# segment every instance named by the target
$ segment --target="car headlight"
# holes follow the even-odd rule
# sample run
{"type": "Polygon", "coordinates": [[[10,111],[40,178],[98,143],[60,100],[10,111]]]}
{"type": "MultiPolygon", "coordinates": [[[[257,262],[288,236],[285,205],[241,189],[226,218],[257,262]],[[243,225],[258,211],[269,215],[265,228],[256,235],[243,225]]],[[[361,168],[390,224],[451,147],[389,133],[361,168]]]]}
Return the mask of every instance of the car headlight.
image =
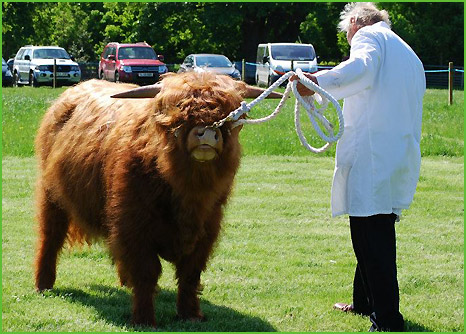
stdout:
{"type": "Polygon", "coordinates": [[[121,66],[121,67],[120,69],[125,72],[127,73],[131,73],[132,71],[131,66],[121,66]]]}
{"type": "Polygon", "coordinates": [[[48,65],[38,65],[40,66],[36,66],[35,70],[42,71],[47,71],[49,67],[48,65]]]}
{"type": "Polygon", "coordinates": [[[232,74],[231,76],[234,78],[240,78],[241,76],[239,70],[235,69],[232,74]]]}
{"type": "Polygon", "coordinates": [[[161,65],[163,66],[159,66],[159,73],[165,73],[169,70],[168,69],[166,65],[161,65]]]}
{"type": "Polygon", "coordinates": [[[282,75],[286,74],[285,73],[285,71],[282,66],[278,65],[278,67],[277,65],[275,69],[272,70],[277,74],[282,75]]]}
{"type": "Polygon", "coordinates": [[[79,72],[80,70],[79,66],[77,65],[72,65],[71,67],[71,71],[74,71],[79,72]]]}

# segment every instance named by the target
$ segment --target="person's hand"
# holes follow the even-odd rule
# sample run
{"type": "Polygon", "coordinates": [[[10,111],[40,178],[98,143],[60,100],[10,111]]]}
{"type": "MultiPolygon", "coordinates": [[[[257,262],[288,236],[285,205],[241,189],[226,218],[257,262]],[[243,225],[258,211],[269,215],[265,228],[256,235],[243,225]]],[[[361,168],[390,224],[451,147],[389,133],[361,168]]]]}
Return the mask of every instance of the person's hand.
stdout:
{"type": "MultiPolygon", "coordinates": [[[[302,96],[310,96],[314,94],[315,92],[309,89],[302,84],[300,83],[298,83],[297,87],[298,93],[302,96]]],[[[309,73],[303,73],[306,77],[316,84],[318,84],[317,78],[313,75],[309,73]]],[[[289,80],[291,81],[298,80],[299,78],[296,74],[292,76],[291,76],[289,80]]]]}

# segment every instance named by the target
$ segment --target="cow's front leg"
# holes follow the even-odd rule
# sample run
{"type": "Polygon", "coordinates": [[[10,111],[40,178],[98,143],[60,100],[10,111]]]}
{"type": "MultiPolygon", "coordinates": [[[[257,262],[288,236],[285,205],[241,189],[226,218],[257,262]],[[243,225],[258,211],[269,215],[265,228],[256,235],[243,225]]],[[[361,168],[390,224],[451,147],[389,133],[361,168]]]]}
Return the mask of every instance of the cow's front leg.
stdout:
{"type": "Polygon", "coordinates": [[[178,317],[185,320],[198,321],[206,320],[200,308],[199,295],[201,291],[200,276],[202,271],[206,270],[206,265],[213,248],[214,243],[218,236],[220,227],[221,213],[220,208],[213,213],[209,222],[205,227],[206,232],[203,236],[197,243],[194,249],[190,254],[182,256],[180,260],[176,262],[176,274],[178,281],[177,307],[178,317]]]}
{"type": "Polygon", "coordinates": [[[176,274],[178,281],[177,309],[178,317],[184,320],[197,321],[203,321],[205,318],[200,308],[199,295],[201,291],[200,278],[201,270],[202,272],[204,266],[200,263],[200,259],[195,256],[186,256],[176,264],[176,274]]]}
{"type": "Polygon", "coordinates": [[[162,271],[160,260],[153,253],[141,251],[144,247],[139,242],[140,249],[134,252],[128,249],[123,252],[123,256],[118,258],[118,263],[120,275],[123,272],[122,282],[132,288],[133,296],[132,323],[136,325],[156,327],[155,312],[153,299],[156,291],[157,282],[162,271]]]}
{"type": "Polygon", "coordinates": [[[145,225],[142,219],[136,225],[129,220],[118,221],[116,219],[113,223],[113,228],[110,235],[109,245],[117,267],[121,283],[131,288],[133,293],[133,300],[132,321],[133,325],[150,326],[155,327],[156,325],[153,300],[156,290],[157,283],[162,271],[162,267],[158,256],[154,246],[153,238],[150,233],[150,229],[144,229],[145,225]],[[126,225],[121,222],[126,221],[126,225]]]}

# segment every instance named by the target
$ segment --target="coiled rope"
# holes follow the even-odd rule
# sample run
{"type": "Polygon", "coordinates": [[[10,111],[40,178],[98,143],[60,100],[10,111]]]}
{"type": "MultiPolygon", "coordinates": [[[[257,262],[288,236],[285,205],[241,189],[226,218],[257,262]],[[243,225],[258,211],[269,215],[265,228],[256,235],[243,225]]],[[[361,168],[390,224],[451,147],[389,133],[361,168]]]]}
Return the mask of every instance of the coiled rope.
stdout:
{"type": "Polygon", "coordinates": [[[214,123],[211,127],[217,128],[222,126],[226,121],[233,121],[233,128],[242,124],[256,124],[268,121],[276,117],[282,109],[292,91],[295,96],[295,106],[294,110],[295,116],[294,120],[295,124],[295,129],[302,144],[305,148],[314,153],[321,153],[327,150],[331,144],[339,139],[343,133],[344,125],[344,120],[341,108],[337,100],[330,94],[305,76],[299,67],[295,72],[291,71],[286,73],[254,100],[249,103],[243,101],[240,107],[231,112],[228,116],[221,120],[214,123]],[[298,76],[299,80],[289,81],[282,98],[274,111],[268,116],[258,119],[239,119],[243,114],[247,114],[252,108],[263,100],[285,81],[295,74],[298,76]],[[328,143],[319,148],[315,148],[308,143],[302,132],[300,120],[300,104],[304,107],[313,126],[319,136],[328,143]],[[333,131],[334,127],[322,113],[327,109],[329,100],[335,106],[338,119],[338,133],[334,136],[333,131]],[[300,95],[297,89],[298,82],[317,93],[311,96],[304,97],[300,95]],[[324,127],[328,134],[325,134],[319,123],[324,127]],[[317,108],[315,102],[320,103],[320,108],[317,108]]]}

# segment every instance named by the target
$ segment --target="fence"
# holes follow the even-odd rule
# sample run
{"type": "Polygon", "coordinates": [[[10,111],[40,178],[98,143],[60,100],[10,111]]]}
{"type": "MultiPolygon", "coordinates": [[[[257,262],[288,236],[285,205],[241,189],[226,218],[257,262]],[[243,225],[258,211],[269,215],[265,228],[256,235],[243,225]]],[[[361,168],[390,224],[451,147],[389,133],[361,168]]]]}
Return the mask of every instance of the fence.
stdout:
{"type": "MultiPolygon", "coordinates": [[[[449,88],[449,66],[441,66],[425,65],[426,83],[428,88],[449,88]]],[[[234,63],[236,68],[242,73],[244,68],[244,76],[241,76],[245,82],[255,84],[255,75],[258,64],[242,61],[235,61],[234,63]]],[[[82,74],[82,79],[85,80],[98,77],[98,62],[90,62],[88,63],[79,63],[82,74]]],[[[464,67],[453,66],[453,89],[464,89],[464,67]]],[[[179,67],[179,64],[166,64],[170,72],[176,72],[179,67]]],[[[328,69],[333,67],[327,66],[318,66],[318,69],[328,69]]]]}
{"type": "MultiPolygon", "coordinates": [[[[450,70],[448,66],[437,66],[425,65],[426,81],[428,88],[449,88],[449,74],[450,70]]],[[[451,69],[453,72],[453,83],[452,88],[460,89],[464,89],[464,67],[454,67],[451,69]]]]}

